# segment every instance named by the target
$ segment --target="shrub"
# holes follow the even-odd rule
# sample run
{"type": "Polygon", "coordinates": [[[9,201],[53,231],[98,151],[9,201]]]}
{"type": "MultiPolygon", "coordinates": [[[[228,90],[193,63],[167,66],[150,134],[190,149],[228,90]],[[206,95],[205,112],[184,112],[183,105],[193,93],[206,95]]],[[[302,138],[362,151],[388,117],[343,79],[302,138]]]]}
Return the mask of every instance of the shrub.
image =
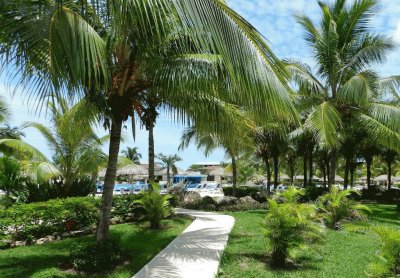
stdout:
{"type": "MultiPolygon", "coordinates": [[[[255,187],[237,186],[236,191],[236,196],[234,196],[239,198],[249,196],[253,198],[253,199],[257,199],[261,192],[259,188],[255,187]]],[[[223,191],[225,196],[233,196],[233,187],[223,187],[223,191]]]]}
{"type": "Polygon", "coordinates": [[[372,211],[367,206],[359,204],[355,201],[348,198],[355,191],[349,190],[341,190],[336,187],[332,187],[330,192],[320,197],[317,201],[318,207],[322,212],[323,217],[326,223],[330,228],[339,229],[341,222],[345,221],[360,220],[364,219],[366,217],[366,213],[370,213],[372,211]]]}
{"type": "Polygon", "coordinates": [[[12,234],[15,239],[22,240],[38,238],[51,234],[55,232],[60,233],[67,231],[85,228],[90,226],[96,224],[98,217],[98,211],[99,201],[91,197],[80,198],[54,199],[46,202],[42,202],[27,204],[16,204],[8,209],[0,211],[0,231],[4,234],[7,229],[13,228],[12,234]]]}
{"type": "Polygon", "coordinates": [[[161,226],[161,220],[162,220],[171,215],[172,212],[169,200],[172,197],[169,195],[162,195],[153,188],[153,190],[146,192],[140,200],[135,201],[135,203],[140,204],[146,212],[146,215],[150,222],[150,227],[153,229],[159,229],[161,226]]]}
{"type": "Polygon", "coordinates": [[[309,204],[298,204],[297,201],[302,193],[293,187],[288,189],[285,193],[279,194],[278,198],[268,200],[268,210],[264,225],[266,235],[269,241],[269,250],[271,254],[271,265],[274,267],[285,267],[288,258],[290,257],[291,251],[301,248],[310,247],[310,244],[316,242],[322,238],[324,229],[322,225],[316,221],[316,207],[309,204]]]}
{"type": "Polygon", "coordinates": [[[114,216],[123,217],[127,215],[128,214],[134,214],[143,215],[144,213],[140,206],[136,201],[142,198],[144,194],[130,194],[128,195],[123,195],[115,196],[113,199],[113,208],[112,215],[114,216]]]}
{"type": "Polygon", "coordinates": [[[72,264],[74,268],[79,271],[90,272],[100,272],[112,270],[114,268],[120,263],[122,258],[120,249],[114,242],[110,241],[101,241],[99,242],[94,242],[86,245],[82,245],[76,244],[72,246],[70,253],[72,264]]]}
{"type": "Polygon", "coordinates": [[[400,231],[386,226],[376,226],[372,227],[372,231],[378,236],[381,244],[380,250],[378,254],[378,260],[377,260],[369,265],[369,274],[374,277],[398,277],[400,274],[400,231]]]}
{"type": "Polygon", "coordinates": [[[326,193],[326,189],[322,187],[317,187],[313,185],[311,186],[307,186],[305,189],[305,193],[303,197],[302,196],[301,201],[306,202],[310,202],[310,201],[314,202],[315,201],[321,196],[325,193],[326,193]]]}

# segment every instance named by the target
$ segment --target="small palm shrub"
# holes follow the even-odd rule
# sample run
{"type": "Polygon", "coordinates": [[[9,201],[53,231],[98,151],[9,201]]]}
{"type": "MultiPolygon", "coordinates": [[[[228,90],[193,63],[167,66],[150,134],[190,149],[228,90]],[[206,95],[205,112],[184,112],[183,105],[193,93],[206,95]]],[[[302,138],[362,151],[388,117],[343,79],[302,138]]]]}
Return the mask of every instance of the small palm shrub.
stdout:
{"type": "Polygon", "coordinates": [[[369,274],[374,277],[396,277],[400,276],[400,230],[395,229],[385,226],[375,226],[371,229],[378,237],[380,241],[381,245],[378,255],[378,260],[377,260],[369,265],[369,274]]]}
{"type": "Polygon", "coordinates": [[[162,220],[171,215],[172,212],[169,200],[170,200],[171,196],[169,195],[161,195],[158,191],[156,186],[152,186],[154,190],[150,190],[146,193],[143,196],[140,200],[135,201],[135,203],[139,204],[146,212],[147,217],[150,222],[150,227],[153,229],[160,229],[162,220]]]}
{"type": "Polygon", "coordinates": [[[362,220],[366,218],[367,214],[371,212],[371,209],[364,205],[359,204],[355,201],[348,198],[351,194],[354,194],[354,191],[350,190],[341,190],[336,187],[332,187],[330,192],[318,198],[317,203],[318,207],[322,213],[322,217],[324,218],[325,222],[330,228],[335,229],[339,229],[342,223],[345,222],[357,220],[362,220]]]}
{"type": "Polygon", "coordinates": [[[324,227],[317,220],[317,215],[316,206],[309,204],[300,204],[296,202],[304,192],[303,190],[298,190],[291,186],[287,191],[280,194],[274,199],[268,200],[268,212],[264,224],[265,233],[269,242],[269,251],[271,255],[271,266],[276,267],[285,267],[289,258],[291,257],[292,251],[309,248],[311,244],[323,239],[324,227]]]}

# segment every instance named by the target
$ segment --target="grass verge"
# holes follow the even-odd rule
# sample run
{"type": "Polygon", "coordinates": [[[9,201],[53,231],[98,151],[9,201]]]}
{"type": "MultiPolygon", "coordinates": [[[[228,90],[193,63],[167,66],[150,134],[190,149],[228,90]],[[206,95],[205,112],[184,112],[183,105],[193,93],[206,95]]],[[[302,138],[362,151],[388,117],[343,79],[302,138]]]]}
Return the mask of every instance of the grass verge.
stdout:
{"type": "MultiPolygon", "coordinates": [[[[289,277],[297,278],[306,277],[343,278],[366,277],[365,271],[369,263],[375,260],[375,255],[378,245],[377,239],[372,234],[359,234],[341,231],[328,231],[324,245],[318,247],[318,253],[307,254],[309,259],[301,269],[297,269],[285,271],[281,270],[273,270],[268,266],[266,253],[267,241],[264,236],[261,224],[265,216],[266,211],[248,211],[231,213],[235,217],[236,222],[228,243],[223,255],[218,276],[220,278],[236,278],[289,277]]],[[[371,204],[369,206],[373,209],[373,213],[370,217],[371,222],[375,224],[395,226],[400,227],[400,213],[396,210],[396,206],[390,205],[371,204]]]]}
{"type": "MultiPolygon", "coordinates": [[[[165,220],[164,225],[168,227],[157,232],[148,228],[149,223],[145,222],[138,224],[123,224],[111,226],[111,230],[110,234],[111,238],[117,242],[124,252],[130,256],[130,260],[124,265],[119,267],[110,273],[102,275],[96,275],[96,277],[122,278],[131,277],[164,248],[191,223],[192,220],[181,216],[177,216],[169,220],[165,220]]],[[[74,243],[83,243],[95,240],[93,236],[87,236],[78,238],[72,238],[40,245],[21,247],[0,251],[0,277],[4,278],[31,277],[37,278],[58,277],[79,277],[79,275],[59,270],[61,266],[69,262],[69,254],[70,246],[74,243]]]]}

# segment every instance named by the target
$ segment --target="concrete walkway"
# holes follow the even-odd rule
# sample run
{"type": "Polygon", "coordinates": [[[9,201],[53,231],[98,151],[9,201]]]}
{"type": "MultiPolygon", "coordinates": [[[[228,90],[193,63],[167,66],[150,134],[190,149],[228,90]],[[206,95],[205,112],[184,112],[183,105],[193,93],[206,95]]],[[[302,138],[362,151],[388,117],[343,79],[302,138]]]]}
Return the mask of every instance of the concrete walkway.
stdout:
{"type": "Polygon", "coordinates": [[[230,216],[207,212],[203,212],[183,209],[177,209],[176,213],[190,216],[196,218],[188,228],[180,235],[176,238],[162,251],[137,273],[132,278],[156,278],[160,277],[165,278],[213,278],[217,273],[221,254],[226,246],[229,234],[233,227],[234,223],[234,218],[230,216]]]}

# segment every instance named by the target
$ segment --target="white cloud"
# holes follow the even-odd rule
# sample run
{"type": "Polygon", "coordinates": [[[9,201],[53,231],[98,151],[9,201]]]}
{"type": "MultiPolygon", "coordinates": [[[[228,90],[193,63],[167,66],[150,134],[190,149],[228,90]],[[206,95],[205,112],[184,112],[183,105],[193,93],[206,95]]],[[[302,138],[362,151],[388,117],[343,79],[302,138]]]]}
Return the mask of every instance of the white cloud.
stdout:
{"type": "Polygon", "coordinates": [[[399,20],[397,24],[396,31],[394,33],[393,37],[396,42],[400,43],[400,22],[399,20]]]}

